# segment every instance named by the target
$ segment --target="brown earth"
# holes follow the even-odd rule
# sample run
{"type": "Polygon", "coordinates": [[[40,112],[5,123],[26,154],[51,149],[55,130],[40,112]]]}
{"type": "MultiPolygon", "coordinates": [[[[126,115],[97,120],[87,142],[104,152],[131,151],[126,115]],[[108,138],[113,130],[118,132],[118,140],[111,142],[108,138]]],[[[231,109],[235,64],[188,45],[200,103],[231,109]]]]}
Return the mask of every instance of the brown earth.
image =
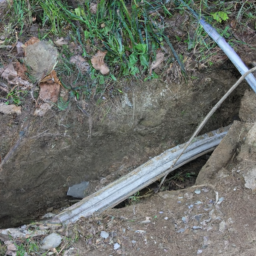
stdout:
{"type": "MultiPolygon", "coordinates": [[[[217,71],[213,69],[208,71],[194,74],[197,78],[184,83],[174,83],[158,80],[147,82],[124,80],[120,83],[123,93],[120,97],[106,99],[101,101],[79,102],[72,102],[64,113],[56,108],[51,110],[43,117],[36,117],[32,115],[34,107],[30,98],[22,108],[22,115],[14,116],[0,114],[0,149],[2,160],[0,175],[0,202],[1,206],[0,221],[2,227],[17,225],[30,220],[41,213],[40,211],[51,207],[58,208],[66,204],[66,194],[68,187],[83,181],[89,181],[90,185],[87,194],[91,193],[103,186],[99,181],[106,176],[109,183],[150,158],[169,148],[187,140],[198,124],[212,107],[235,81],[234,76],[223,67],[217,71]]],[[[203,132],[209,131],[231,123],[233,118],[238,112],[239,100],[248,86],[244,84],[231,96],[209,122],[203,132]]]]}
{"type": "Polygon", "coordinates": [[[256,206],[255,192],[256,186],[255,178],[256,174],[255,164],[256,126],[255,122],[256,118],[255,110],[256,100],[255,94],[247,91],[242,101],[239,114],[241,121],[235,121],[226,136],[215,150],[210,158],[201,171],[194,186],[180,191],[168,191],[162,192],[142,202],[120,209],[108,210],[105,214],[87,219],[82,219],[72,227],[71,238],[76,233],[80,235],[78,241],[72,245],[75,251],[81,255],[185,255],[230,255],[254,256],[256,252],[256,233],[255,228],[256,220],[255,216],[256,206]],[[101,231],[107,232],[110,236],[105,239],[100,236],[101,231]],[[121,247],[117,249],[113,249],[116,243],[121,247]]]}

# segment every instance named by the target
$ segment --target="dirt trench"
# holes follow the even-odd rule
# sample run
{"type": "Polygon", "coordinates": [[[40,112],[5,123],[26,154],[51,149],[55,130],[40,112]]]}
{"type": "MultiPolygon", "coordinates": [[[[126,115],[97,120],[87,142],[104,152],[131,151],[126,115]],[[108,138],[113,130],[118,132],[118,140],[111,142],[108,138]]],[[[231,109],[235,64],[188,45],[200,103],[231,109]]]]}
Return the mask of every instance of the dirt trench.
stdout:
{"type": "MultiPolygon", "coordinates": [[[[161,80],[145,81],[122,80],[120,84],[123,94],[115,98],[103,98],[99,104],[99,100],[71,102],[67,110],[63,111],[54,108],[43,117],[36,117],[32,115],[34,107],[30,98],[22,108],[22,115],[14,116],[0,114],[0,155],[2,159],[0,174],[0,227],[16,226],[30,221],[41,214],[47,208],[59,208],[67,205],[67,188],[83,181],[88,181],[89,185],[86,194],[88,195],[128,172],[148,159],[171,147],[186,141],[206,114],[236,80],[233,73],[222,66],[217,69],[207,70],[207,72],[199,72],[186,82],[178,83],[168,83],[161,80]]],[[[238,112],[241,97],[248,85],[243,83],[228,99],[208,123],[202,132],[206,132],[232,123],[238,112]]]]}

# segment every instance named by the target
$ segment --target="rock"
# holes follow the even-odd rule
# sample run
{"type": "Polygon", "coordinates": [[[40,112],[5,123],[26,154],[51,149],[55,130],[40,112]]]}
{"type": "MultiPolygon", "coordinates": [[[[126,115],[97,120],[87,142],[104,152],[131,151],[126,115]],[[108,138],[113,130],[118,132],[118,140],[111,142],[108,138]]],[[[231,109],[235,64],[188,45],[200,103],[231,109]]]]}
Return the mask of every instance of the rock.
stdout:
{"type": "Polygon", "coordinates": [[[101,231],[101,234],[100,234],[102,238],[107,239],[109,237],[109,233],[105,231],[101,231]]]}
{"type": "Polygon", "coordinates": [[[62,238],[61,236],[55,233],[53,233],[49,235],[44,238],[42,242],[41,248],[47,250],[52,248],[56,248],[57,247],[61,244],[62,238]]]}
{"type": "Polygon", "coordinates": [[[68,249],[67,251],[65,251],[63,256],[73,256],[78,255],[78,250],[74,248],[72,248],[68,249]]]}
{"type": "Polygon", "coordinates": [[[70,187],[69,188],[67,194],[69,196],[71,196],[77,198],[84,198],[85,196],[85,191],[87,188],[89,184],[89,182],[85,181],[79,184],[76,184],[70,187]]]}
{"type": "Polygon", "coordinates": [[[120,248],[120,244],[116,243],[114,245],[114,250],[118,250],[120,248]]]}

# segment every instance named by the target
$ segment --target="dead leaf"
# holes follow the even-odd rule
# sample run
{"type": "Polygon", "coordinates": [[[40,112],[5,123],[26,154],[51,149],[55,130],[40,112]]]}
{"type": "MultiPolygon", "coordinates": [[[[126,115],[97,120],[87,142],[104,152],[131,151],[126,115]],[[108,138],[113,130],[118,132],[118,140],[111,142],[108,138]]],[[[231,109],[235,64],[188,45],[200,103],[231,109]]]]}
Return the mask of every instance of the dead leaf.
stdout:
{"type": "Polygon", "coordinates": [[[15,78],[17,77],[17,73],[12,63],[11,63],[7,65],[1,75],[1,77],[8,81],[8,83],[13,84],[17,84],[15,78]]]}
{"type": "Polygon", "coordinates": [[[93,66],[96,70],[98,70],[104,75],[108,74],[110,70],[109,70],[108,66],[104,63],[104,58],[107,52],[98,51],[97,54],[92,57],[91,62],[93,66]]]}
{"type": "Polygon", "coordinates": [[[31,37],[24,45],[24,47],[26,47],[30,45],[32,45],[41,41],[39,39],[35,37],[31,37]]]}
{"type": "Polygon", "coordinates": [[[23,86],[27,88],[29,87],[33,87],[33,84],[27,81],[26,77],[24,72],[26,71],[26,67],[19,63],[20,64],[17,64],[18,62],[14,63],[11,63],[6,66],[3,71],[4,72],[0,72],[0,76],[8,82],[9,84],[14,85],[18,85],[23,86]],[[17,71],[15,70],[14,65],[17,67],[17,71]],[[19,76],[20,74],[21,76],[21,77],[19,76]]]}
{"type": "Polygon", "coordinates": [[[21,113],[21,108],[20,106],[12,105],[8,105],[1,103],[0,104],[0,112],[4,114],[12,114],[17,113],[15,114],[20,115],[21,113]]]}
{"type": "Polygon", "coordinates": [[[0,44],[4,44],[6,42],[1,40],[0,39],[0,44]]]}
{"type": "Polygon", "coordinates": [[[54,44],[57,46],[67,45],[68,43],[63,37],[61,38],[57,39],[59,40],[54,41],[54,44]]]}
{"type": "Polygon", "coordinates": [[[56,81],[58,79],[54,70],[51,74],[53,73],[53,75],[51,77],[50,75],[43,79],[41,83],[40,81],[39,87],[40,85],[39,98],[45,102],[57,102],[58,100],[60,89],[60,82],[56,81]],[[46,78],[50,77],[49,78],[49,79],[46,78]]]}
{"type": "Polygon", "coordinates": [[[72,56],[70,59],[70,63],[71,63],[75,64],[78,69],[81,73],[85,73],[89,71],[90,66],[83,57],[79,55],[75,55],[76,56],[72,56]]]}
{"type": "Polygon", "coordinates": [[[43,78],[40,82],[40,83],[47,82],[54,82],[60,84],[58,85],[62,85],[60,81],[57,76],[57,74],[55,70],[53,70],[49,75],[43,78]]]}
{"type": "Polygon", "coordinates": [[[161,64],[164,59],[164,53],[162,52],[158,52],[156,55],[156,60],[151,63],[153,64],[151,64],[149,73],[150,75],[152,74],[152,70],[156,68],[161,64]]]}
{"type": "Polygon", "coordinates": [[[14,62],[13,64],[14,68],[17,73],[17,74],[20,78],[24,80],[28,80],[27,76],[26,76],[25,72],[27,72],[27,67],[23,64],[22,64],[19,62],[14,62]]]}
{"type": "Polygon", "coordinates": [[[52,108],[52,107],[53,106],[48,103],[43,103],[39,108],[35,109],[34,114],[32,115],[37,116],[44,116],[47,111],[52,108]]]}
{"type": "Polygon", "coordinates": [[[97,12],[97,5],[99,4],[95,3],[91,3],[90,6],[90,10],[92,14],[96,14],[97,12]]]}

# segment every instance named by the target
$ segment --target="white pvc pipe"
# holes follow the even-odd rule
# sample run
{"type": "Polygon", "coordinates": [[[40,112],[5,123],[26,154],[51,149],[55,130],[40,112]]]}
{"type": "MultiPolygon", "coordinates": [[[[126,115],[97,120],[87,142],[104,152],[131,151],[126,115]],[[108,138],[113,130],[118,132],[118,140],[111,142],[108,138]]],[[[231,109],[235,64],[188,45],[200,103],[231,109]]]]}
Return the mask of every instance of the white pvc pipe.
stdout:
{"type": "MultiPolygon", "coordinates": [[[[242,75],[249,70],[247,67],[238,55],[234,50],[226,41],[222,36],[218,34],[216,30],[202,19],[198,20],[202,26],[209,36],[214,40],[227,56],[230,60],[235,66],[241,74],[242,75]]],[[[245,79],[254,91],[256,94],[256,80],[253,74],[252,73],[248,75],[247,75],[245,79]]]]}

